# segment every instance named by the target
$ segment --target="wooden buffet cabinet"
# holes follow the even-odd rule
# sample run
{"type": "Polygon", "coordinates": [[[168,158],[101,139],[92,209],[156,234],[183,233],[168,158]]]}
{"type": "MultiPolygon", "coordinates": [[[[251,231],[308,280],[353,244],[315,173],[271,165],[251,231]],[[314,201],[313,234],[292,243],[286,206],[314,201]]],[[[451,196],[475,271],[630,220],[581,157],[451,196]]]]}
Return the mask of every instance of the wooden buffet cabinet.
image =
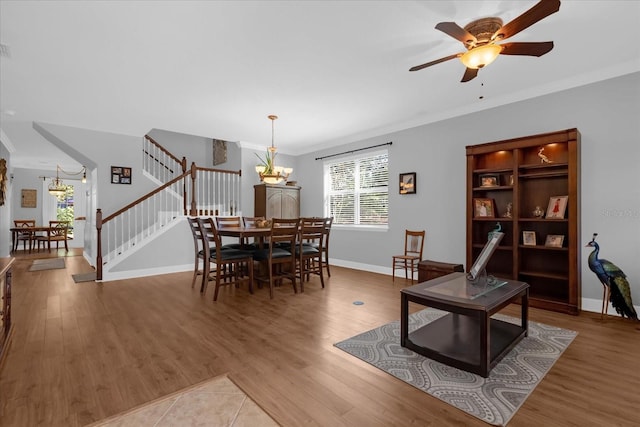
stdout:
{"type": "Polygon", "coordinates": [[[580,279],[582,250],[579,246],[580,232],[580,134],[576,128],[561,131],[471,146],[466,147],[467,163],[467,240],[466,263],[471,266],[486,242],[490,231],[494,230],[499,222],[505,235],[487,267],[488,274],[526,282],[530,285],[530,306],[573,314],[577,314],[581,306],[580,279]],[[552,219],[545,216],[553,196],[568,196],[564,217],[552,219]],[[482,203],[483,198],[493,205],[493,216],[480,216],[484,211],[476,212],[476,206],[482,203]],[[547,236],[564,236],[561,247],[546,246],[547,236]],[[536,243],[522,241],[525,230],[530,237],[535,232],[536,243]],[[538,206],[546,213],[541,217],[533,215],[538,206]],[[509,203],[512,204],[511,217],[506,217],[509,203]]]}
{"type": "Polygon", "coordinates": [[[0,368],[1,368],[9,347],[9,340],[12,332],[11,313],[11,291],[12,267],[15,260],[14,258],[0,258],[0,368]]]}
{"type": "Polygon", "coordinates": [[[254,186],[254,216],[261,216],[268,219],[275,218],[298,218],[300,215],[300,187],[295,186],[264,184],[259,184],[254,186]]]}

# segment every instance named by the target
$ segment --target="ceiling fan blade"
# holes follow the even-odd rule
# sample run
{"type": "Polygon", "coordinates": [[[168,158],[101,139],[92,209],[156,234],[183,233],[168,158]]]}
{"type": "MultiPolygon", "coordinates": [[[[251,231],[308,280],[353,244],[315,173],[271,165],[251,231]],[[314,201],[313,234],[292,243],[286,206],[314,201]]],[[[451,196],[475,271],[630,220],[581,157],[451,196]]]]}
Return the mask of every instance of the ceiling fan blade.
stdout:
{"type": "Polygon", "coordinates": [[[440,22],[434,27],[437,29],[456,39],[460,41],[466,45],[478,43],[476,37],[464,29],[454,22],[440,22]]]}
{"type": "Polygon", "coordinates": [[[466,68],[466,70],[461,81],[462,82],[467,82],[471,80],[477,76],[479,70],[478,69],[466,68]]]}
{"type": "Polygon", "coordinates": [[[456,54],[441,58],[427,63],[412,67],[409,71],[417,71],[430,66],[450,60],[458,57],[462,55],[459,53],[457,54],[456,54]]]}
{"type": "Polygon", "coordinates": [[[560,7],[560,0],[541,0],[541,1],[525,12],[505,25],[494,33],[491,40],[503,40],[509,38],[548,16],[558,11],[560,7]]]}
{"type": "Polygon", "coordinates": [[[542,56],[554,48],[554,44],[551,40],[547,42],[519,42],[505,43],[500,45],[502,48],[501,54],[508,55],[513,55],[542,56]]]}

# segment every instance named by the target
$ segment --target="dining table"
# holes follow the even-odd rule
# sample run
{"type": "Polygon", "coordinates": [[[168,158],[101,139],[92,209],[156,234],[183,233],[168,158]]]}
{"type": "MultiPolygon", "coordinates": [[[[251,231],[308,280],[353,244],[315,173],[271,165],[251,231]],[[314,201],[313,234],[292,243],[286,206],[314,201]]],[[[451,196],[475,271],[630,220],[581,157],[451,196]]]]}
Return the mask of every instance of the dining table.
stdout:
{"type": "Polygon", "coordinates": [[[267,238],[270,234],[271,228],[269,227],[241,226],[225,226],[217,229],[218,233],[222,236],[233,237],[237,237],[241,243],[245,242],[247,238],[253,238],[257,239],[259,245],[261,248],[266,236],[267,238]]]}
{"type": "MultiPolygon", "coordinates": [[[[17,251],[18,242],[18,235],[21,233],[29,233],[33,234],[46,232],[46,235],[49,236],[53,227],[48,225],[44,226],[16,227],[11,227],[10,229],[12,236],[12,252],[17,251]]],[[[33,240],[29,241],[29,253],[31,253],[33,240]]]]}

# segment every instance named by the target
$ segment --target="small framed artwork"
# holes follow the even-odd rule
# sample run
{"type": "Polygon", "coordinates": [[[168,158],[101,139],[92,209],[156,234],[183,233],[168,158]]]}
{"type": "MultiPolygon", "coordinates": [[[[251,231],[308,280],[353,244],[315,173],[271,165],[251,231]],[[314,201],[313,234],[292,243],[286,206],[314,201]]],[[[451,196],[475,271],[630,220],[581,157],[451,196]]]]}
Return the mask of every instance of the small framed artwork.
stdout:
{"type": "Polygon", "coordinates": [[[566,205],[567,207],[568,196],[552,196],[550,198],[546,214],[546,219],[563,219],[565,215],[566,205]]]}
{"type": "Polygon", "coordinates": [[[480,187],[495,187],[500,185],[500,179],[499,175],[495,174],[484,174],[479,176],[480,182],[480,187]]]}
{"type": "Polygon", "coordinates": [[[21,189],[21,208],[37,208],[37,189],[21,189]]]}
{"type": "Polygon", "coordinates": [[[493,199],[487,198],[473,198],[474,208],[474,217],[479,218],[495,218],[496,216],[494,203],[493,199]]]}
{"type": "Polygon", "coordinates": [[[564,239],[564,235],[547,235],[546,237],[545,246],[550,247],[561,248],[563,245],[564,239]]]}
{"type": "Polygon", "coordinates": [[[535,246],[536,244],[536,235],[535,231],[523,231],[523,245],[528,246],[535,246]]]}
{"type": "Polygon", "coordinates": [[[111,183],[116,184],[131,184],[132,175],[132,171],[130,167],[112,166],[111,169],[111,183]]]}
{"type": "Polygon", "coordinates": [[[399,194],[416,194],[416,172],[412,172],[410,173],[401,173],[399,176],[399,194]]]}

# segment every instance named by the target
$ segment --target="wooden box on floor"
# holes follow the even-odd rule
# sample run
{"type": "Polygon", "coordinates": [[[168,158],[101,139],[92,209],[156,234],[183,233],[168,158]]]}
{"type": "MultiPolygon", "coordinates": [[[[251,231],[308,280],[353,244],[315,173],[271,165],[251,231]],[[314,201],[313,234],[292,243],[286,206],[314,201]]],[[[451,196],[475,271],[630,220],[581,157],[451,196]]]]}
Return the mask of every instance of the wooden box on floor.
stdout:
{"type": "Polygon", "coordinates": [[[418,268],[418,280],[420,283],[455,272],[464,272],[463,264],[458,264],[439,262],[428,260],[419,261],[418,268]]]}

